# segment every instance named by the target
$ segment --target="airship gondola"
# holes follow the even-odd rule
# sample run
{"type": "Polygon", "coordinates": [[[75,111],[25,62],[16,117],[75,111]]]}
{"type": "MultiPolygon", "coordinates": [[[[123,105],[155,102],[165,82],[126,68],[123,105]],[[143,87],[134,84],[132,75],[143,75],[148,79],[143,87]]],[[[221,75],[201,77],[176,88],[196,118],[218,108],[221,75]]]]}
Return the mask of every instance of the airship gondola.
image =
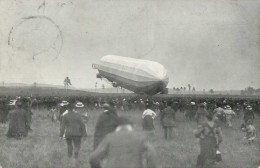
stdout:
{"type": "Polygon", "coordinates": [[[168,92],[166,87],[169,81],[168,73],[164,66],[157,62],[146,60],[119,56],[111,55],[107,55],[102,57],[99,62],[92,65],[93,68],[98,70],[97,78],[104,78],[108,80],[108,81],[112,83],[113,87],[121,87],[129,90],[135,93],[140,94],[146,94],[151,95],[159,93],[164,94],[168,92]]]}

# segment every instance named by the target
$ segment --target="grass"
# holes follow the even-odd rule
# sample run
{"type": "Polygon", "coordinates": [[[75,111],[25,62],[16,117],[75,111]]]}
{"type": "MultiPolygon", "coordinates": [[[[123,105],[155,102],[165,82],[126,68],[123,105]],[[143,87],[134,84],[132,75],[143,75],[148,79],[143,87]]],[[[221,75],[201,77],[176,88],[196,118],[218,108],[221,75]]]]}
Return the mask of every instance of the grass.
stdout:
{"type": "MultiPolygon", "coordinates": [[[[94,129],[97,118],[102,111],[100,110],[96,110],[89,112],[90,119],[87,125],[88,131],[88,139],[82,143],[80,154],[79,162],[67,158],[67,150],[65,141],[59,141],[59,123],[52,123],[50,118],[47,117],[47,110],[41,110],[34,113],[32,127],[33,131],[23,140],[8,139],[5,135],[8,128],[6,125],[0,125],[0,163],[3,168],[59,168],[82,167],[90,167],[88,162],[89,156],[92,150],[94,129]]],[[[174,128],[174,138],[170,141],[163,140],[163,131],[159,123],[158,118],[155,121],[155,135],[150,140],[157,152],[161,167],[164,168],[192,168],[196,166],[196,161],[199,149],[198,139],[195,138],[192,132],[196,127],[195,122],[186,121],[182,113],[177,113],[176,120],[176,128],[174,128]]],[[[243,139],[245,134],[239,130],[241,119],[235,119],[233,124],[235,128],[223,128],[223,141],[220,147],[222,154],[223,162],[219,165],[220,167],[237,168],[257,168],[260,164],[260,141],[258,137],[253,145],[247,145],[243,139]]],[[[119,112],[119,115],[127,116],[134,124],[134,128],[139,131],[141,131],[141,111],[119,112]]],[[[255,120],[255,125],[257,130],[260,130],[260,119],[258,116],[255,120]]]]}

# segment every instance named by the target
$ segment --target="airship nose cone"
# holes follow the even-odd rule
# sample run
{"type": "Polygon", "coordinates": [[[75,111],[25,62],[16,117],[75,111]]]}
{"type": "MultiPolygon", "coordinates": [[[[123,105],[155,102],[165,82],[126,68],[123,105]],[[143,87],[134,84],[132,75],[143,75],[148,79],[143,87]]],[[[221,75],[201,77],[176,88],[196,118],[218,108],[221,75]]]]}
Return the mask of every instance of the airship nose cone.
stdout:
{"type": "Polygon", "coordinates": [[[153,62],[147,65],[149,65],[147,72],[148,72],[153,76],[154,76],[155,79],[162,81],[167,84],[168,84],[169,80],[169,77],[168,72],[164,67],[164,66],[159,63],[155,62],[153,62]]]}

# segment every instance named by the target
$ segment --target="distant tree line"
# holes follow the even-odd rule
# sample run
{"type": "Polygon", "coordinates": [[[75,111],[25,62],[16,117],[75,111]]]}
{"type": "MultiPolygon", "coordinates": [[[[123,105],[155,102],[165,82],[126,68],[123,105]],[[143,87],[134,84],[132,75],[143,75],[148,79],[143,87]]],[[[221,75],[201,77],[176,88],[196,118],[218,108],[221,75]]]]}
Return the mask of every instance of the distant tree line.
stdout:
{"type": "Polygon", "coordinates": [[[188,91],[190,91],[188,92],[193,91],[193,92],[196,91],[195,87],[193,87],[189,84],[187,85],[188,89],[187,91],[187,88],[185,86],[179,87],[173,87],[173,91],[178,91],[176,92],[185,91],[183,92],[188,91]]]}
{"type": "Polygon", "coordinates": [[[260,88],[258,88],[256,89],[250,86],[248,86],[248,87],[242,90],[241,91],[241,95],[260,95],[260,88]]]}

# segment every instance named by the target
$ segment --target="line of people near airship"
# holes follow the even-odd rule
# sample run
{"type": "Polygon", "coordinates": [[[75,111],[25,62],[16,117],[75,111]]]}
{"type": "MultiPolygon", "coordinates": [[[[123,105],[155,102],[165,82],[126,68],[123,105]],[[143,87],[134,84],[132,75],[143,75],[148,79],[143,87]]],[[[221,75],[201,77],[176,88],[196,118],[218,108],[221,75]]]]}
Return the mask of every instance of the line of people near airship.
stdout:
{"type": "MultiPolygon", "coordinates": [[[[83,103],[90,110],[97,108],[102,108],[103,103],[109,100],[113,100],[117,109],[119,110],[126,111],[140,109],[144,109],[145,105],[146,96],[133,96],[125,97],[121,96],[117,97],[112,97],[86,96],[84,97],[21,97],[24,99],[29,99],[32,105],[32,108],[47,109],[49,110],[54,107],[64,99],[70,102],[77,100],[83,103]]],[[[183,112],[190,108],[190,102],[195,102],[196,106],[202,102],[207,102],[207,109],[211,111],[215,109],[215,102],[222,102],[223,106],[228,105],[235,111],[238,117],[243,113],[241,113],[244,109],[244,103],[251,105],[256,112],[260,113],[260,102],[258,98],[253,99],[245,98],[218,98],[210,97],[206,98],[200,97],[153,97],[152,100],[155,107],[161,106],[163,101],[168,101],[174,102],[179,110],[183,112]]],[[[0,104],[1,108],[8,105],[10,100],[14,100],[18,97],[0,97],[0,104]]]]}
{"type": "MultiPolygon", "coordinates": [[[[176,112],[183,110],[185,117],[189,120],[196,120],[198,124],[203,117],[200,117],[200,108],[196,101],[191,101],[187,106],[187,102],[184,107],[183,103],[171,100],[163,100],[159,103],[158,101],[150,99],[150,108],[154,111],[159,111],[159,115],[161,119],[161,123],[164,127],[169,129],[165,129],[165,137],[167,136],[166,132],[170,132],[167,134],[171,134],[172,127],[174,126],[174,122],[171,120],[174,120],[176,112]],[[162,113],[165,106],[168,112],[162,113]],[[166,114],[167,117],[164,117],[164,114],[166,114]],[[171,113],[170,117],[167,116],[171,113]]],[[[241,110],[244,115],[244,121],[241,125],[241,129],[246,130],[246,126],[254,120],[254,112],[251,106],[245,102],[241,105],[240,103],[231,103],[236,111],[232,110],[231,106],[227,104],[228,100],[224,99],[223,101],[217,101],[214,109],[208,107],[212,107],[212,102],[209,103],[203,102],[207,110],[213,112],[214,116],[220,124],[224,124],[228,127],[232,127],[232,121],[236,116],[239,117],[241,116],[241,110]]],[[[53,106],[49,112],[48,116],[51,116],[53,121],[60,120],[61,115],[64,111],[63,106],[66,105],[66,101],[62,101],[61,103],[56,103],[59,104],[55,106],[53,102],[49,101],[53,106]]],[[[23,97],[17,97],[15,100],[20,99],[24,110],[25,108],[26,115],[28,119],[28,123],[32,122],[31,121],[32,112],[31,108],[35,102],[30,99],[23,97]]],[[[8,112],[5,112],[13,108],[14,100],[11,100],[10,100],[9,104],[0,103],[1,105],[0,111],[1,111],[0,116],[1,120],[6,120],[8,112]]],[[[143,115],[143,128],[146,127],[151,130],[153,127],[152,125],[148,126],[148,120],[152,121],[155,117],[155,115],[152,116],[152,119],[149,119],[149,116],[143,115]]],[[[118,99],[107,99],[113,101],[116,108],[122,110],[122,107],[118,106],[118,99]]],[[[139,104],[142,104],[143,108],[139,105],[138,106],[139,109],[144,110],[146,101],[143,101],[143,99],[140,99],[139,104]]],[[[85,121],[88,119],[87,114],[88,108],[84,108],[85,113],[83,116],[85,121]]],[[[84,106],[82,102],[78,102],[79,108],[84,106]]],[[[29,132],[31,129],[30,124],[28,124],[27,129],[29,132]]],[[[127,102],[125,98],[123,98],[122,101],[127,102]]],[[[135,104],[138,104],[137,101],[134,101],[135,104]]],[[[105,99],[100,102],[104,103],[105,99]]],[[[80,111],[80,108],[76,109],[80,111]]],[[[8,115],[11,116],[12,114],[8,115]]]]}
{"type": "MultiPolygon", "coordinates": [[[[138,133],[132,133],[133,128],[132,124],[128,119],[119,117],[116,112],[116,101],[111,100],[103,104],[104,111],[99,117],[96,124],[94,138],[94,151],[90,158],[91,167],[99,167],[103,159],[104,155],[108,155],[110,162],[106,163],[111,167],[118,166],[123,166],[127,164],[134,164],[135,167],[140,167],[140,158],[133,158],[133,154],[139,156],[144,151],[134,147],[138,143],[143,150],[149,153],[150,158],[146,158],[153,167],[157,164],[150,160],[155,160],[155,153],[153,147],[147,142],[143,143],[145,138],[141,136],[137,139],[134,138],[138,133]],[[122,151],[128,151],[128,145],[137,151],[127,152],[129,156],[125,156],[127,163],[121,162],[117,163],[117,158],[122,156],[122,151]],[[123,144],[120,140],[118,143],[118,139],[125,139],[123,144]]],[[[237,114],[233,111],[232,111],[230,106],[226,104],[224,110],[222,107],[224,103],[217,102],[214,110],[208,110],[206,102],[200,103],[198,106],[196,102],[192,101],[186,110],[185,115],[189,120],[196,120],[197,124],[197,129],[194,133],[196,137],[200,139],[200,153],[197,160],[197,167],[208,167],[215,162],[220,153],[219,146],[222,141],[221,123],[225,123],[227,127],[232,127],[232,117],[237,114]]],[[[60,120],[60,137],[66,139],[68,150],[68,156],[72,157],[74,151],[75,158],[78,158],[82,137],[86,137],[87,133],[85,125],[88,120],[88,113],[83,109],[84,105],[82,102],[70,103],[67,101],[62,101],[59,105],[59,113],[56,119],[60,120]]],[[[146,100],[144,104],[145,108],[142,117],[142,124],[143,130],[147,132],[147,135],[152,136],[154,131],[154,126],[153,122],[156,117],[156,110],[160,111],[159,117],[164,130],[164,139],[172,139],[172,131],[175,124],[175,113],[180,110],[180,109],[177,103],[170,101],[164,101],[160,104],[151,100],[146,100]]],[[[31,117],[30,102],[19,98],[15,103],[15,109],[11,110],[8,115],[10,120],[7,136],[10,137],[15,137],[19,139],[27,135],[30,129],[31,117]]],[[[254,142],[256,131],[253,123],[255,116],[252,108],[249,104],[244,104],[245,106],[243,122],[241,129],[246,132],[246,136],[249,143],[254,142]]],[[[11,100],[10,105],[13,103],[11,100]]]]}

